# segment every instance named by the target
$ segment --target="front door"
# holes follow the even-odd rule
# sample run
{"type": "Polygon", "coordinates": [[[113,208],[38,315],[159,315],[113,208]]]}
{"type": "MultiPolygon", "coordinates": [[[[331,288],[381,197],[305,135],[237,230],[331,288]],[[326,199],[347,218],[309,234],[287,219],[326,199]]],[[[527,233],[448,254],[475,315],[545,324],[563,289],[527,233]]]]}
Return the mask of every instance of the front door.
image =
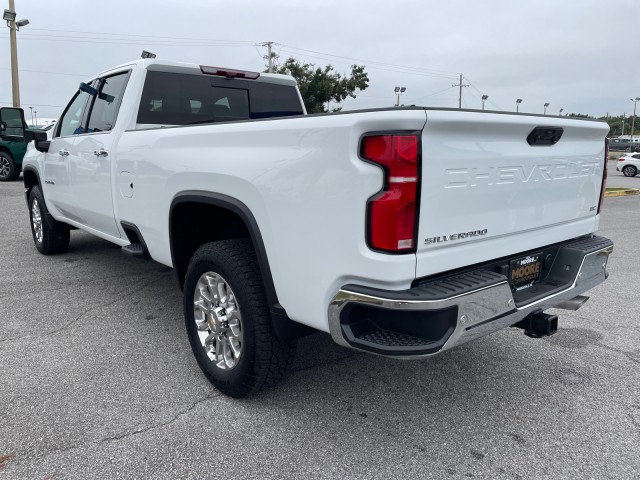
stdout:
{"type": "MultiPolygon", "coordinates": [[[[122,72],[93,82],[99,94],[91,97],[85,105],[85,112],[80,116],[79,127],[72,119],[72,115],[66,115],[74,106],[73,100],[68,110],[60,121],[60,137],[54,140],[47,156],[50,171],[55,173],[56,180],[49,190],[55,190],[55,194],[52,198],[54,204],[64,216],[92,229],[111,236],[119,237],[120,233],[114,217],[113,193],[114,137],[113,129],[129,72],[122,72]]],[[[81,92],[77,98],[87,94],[81,92]]]]}

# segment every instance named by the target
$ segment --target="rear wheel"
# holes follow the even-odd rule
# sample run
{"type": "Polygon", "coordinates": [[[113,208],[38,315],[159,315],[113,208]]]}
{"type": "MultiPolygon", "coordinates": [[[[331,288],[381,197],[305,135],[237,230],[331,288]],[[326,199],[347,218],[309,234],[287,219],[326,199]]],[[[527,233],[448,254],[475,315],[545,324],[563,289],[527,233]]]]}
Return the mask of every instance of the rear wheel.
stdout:
{"type": "Polygon", "coordinates": [[[184,295],[184,313],[188,337],[194,354],[202,371],[211,383],[223,393],[232,397],[243,397],[277,383],[284,374],[289,363],[295,355],[296,344],[279,341],[272,332],[271,316],[255,254],[250,242],[244,238],[210,243],[198,249],[190,262],[185,280],[184,295]]]}
{"type": "Polygon", "coordinates": [[[0,152],[0,181],[12,181],[16,180],[19,176],[20,170],[15,163],[10,153],[6,152],[0,152]]]}
{"type": "Polygon", "coordinates": [[[36,185],[31,190],[29,197],[29,207],[32,233],[35,245],[39,252],[45,255],[63,253],[68,249],[70,238],[70,230],[69,226],[63,223],[56,221],[48,212],[40,186],[36,185]]]}
{"type": "Polygon", "coordinates": [[[623,172],[624,176],[631,177],[637,175],[637,168],[632,165],[626,165],[622,170],[622,174],[623,172]]]}

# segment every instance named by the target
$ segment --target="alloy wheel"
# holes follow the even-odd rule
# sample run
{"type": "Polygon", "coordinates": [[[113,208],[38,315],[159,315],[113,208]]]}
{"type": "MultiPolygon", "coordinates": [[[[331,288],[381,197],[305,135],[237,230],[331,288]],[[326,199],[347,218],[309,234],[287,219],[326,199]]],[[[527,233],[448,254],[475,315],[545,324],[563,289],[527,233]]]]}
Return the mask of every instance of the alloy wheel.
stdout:
{"type": "Polygon", "coordinates": [[[10,173],[10,166],[9,161],[6,157],[2,156],[0,156],[0,178],[4,178],[3,179],[8,177],[10,173]]]}
{"type": "Polygon", "coordinates": [[[235,294],[226,280],[220,275],[214,272],[207,272],[200,277],[196,286],[193,299],[194,317],[201,346],[205,349],[206,354],[215,366],[224,371],[233,369],[238,363],[242,355],[243,347],[242,317],[235,294]]]}
{"type": "Polygon", "coordinates": [[[31,215],[33,230],[35,238],[38,243],[42,243],[43,239],[43,229],[41,212],[39,204],[37,199],[33,199],[31,215]]]}

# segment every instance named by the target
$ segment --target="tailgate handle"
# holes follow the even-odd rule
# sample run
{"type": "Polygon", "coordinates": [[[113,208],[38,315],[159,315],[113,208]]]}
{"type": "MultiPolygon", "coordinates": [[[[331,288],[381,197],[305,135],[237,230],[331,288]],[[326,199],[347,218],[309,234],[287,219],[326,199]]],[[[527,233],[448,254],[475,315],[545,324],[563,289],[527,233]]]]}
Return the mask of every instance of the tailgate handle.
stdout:
{"type": "Polygon", "coordinates": [[[527,138],[528,144],[532,146],[546,146],[555,145],[560,139],[563,133],[563,128],[559,127],[550,127],[540,126],[533,129],[527,138]]]}

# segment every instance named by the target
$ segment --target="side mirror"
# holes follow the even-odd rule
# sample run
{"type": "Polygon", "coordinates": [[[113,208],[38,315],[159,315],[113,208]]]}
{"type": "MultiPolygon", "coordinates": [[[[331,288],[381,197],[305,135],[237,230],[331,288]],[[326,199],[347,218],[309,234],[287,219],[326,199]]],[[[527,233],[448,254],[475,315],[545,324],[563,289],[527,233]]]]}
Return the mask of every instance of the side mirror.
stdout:
{"type": "Polygon", "coordinates": [[[28,128],[24,118],[24,111],[20,108],[4,107],[0,109],[0,138],[3,140],[28,143],[33,140],[38,141],[47,141],[47,136],[46,132],[38,129],[33,130],[28,128]]]}
{"type": "Polygon", "coordinates": [[[24,113],[21,108],[4,107],[0,109],[0,136],[3,140],[21,142],[30,141],[31,138],[27,139],[27,125],[24,118],[24,113]]]}
{"type": "Polygon", "coordinates": [[[47,153],[49,149],[51,141],[49,140],[35,140],[34,144],[35,144],[36,151],[37,150],[43,153],[47,153]]]}
{"type": "Polygon", "coordinates": [[[45,131],[41,130],[33,129],[35,130],[29,130],[26,132],[28,137],[29,135],[34,142],[45,141],[49,138],[47,138],[47,134],[45,131]]]}

